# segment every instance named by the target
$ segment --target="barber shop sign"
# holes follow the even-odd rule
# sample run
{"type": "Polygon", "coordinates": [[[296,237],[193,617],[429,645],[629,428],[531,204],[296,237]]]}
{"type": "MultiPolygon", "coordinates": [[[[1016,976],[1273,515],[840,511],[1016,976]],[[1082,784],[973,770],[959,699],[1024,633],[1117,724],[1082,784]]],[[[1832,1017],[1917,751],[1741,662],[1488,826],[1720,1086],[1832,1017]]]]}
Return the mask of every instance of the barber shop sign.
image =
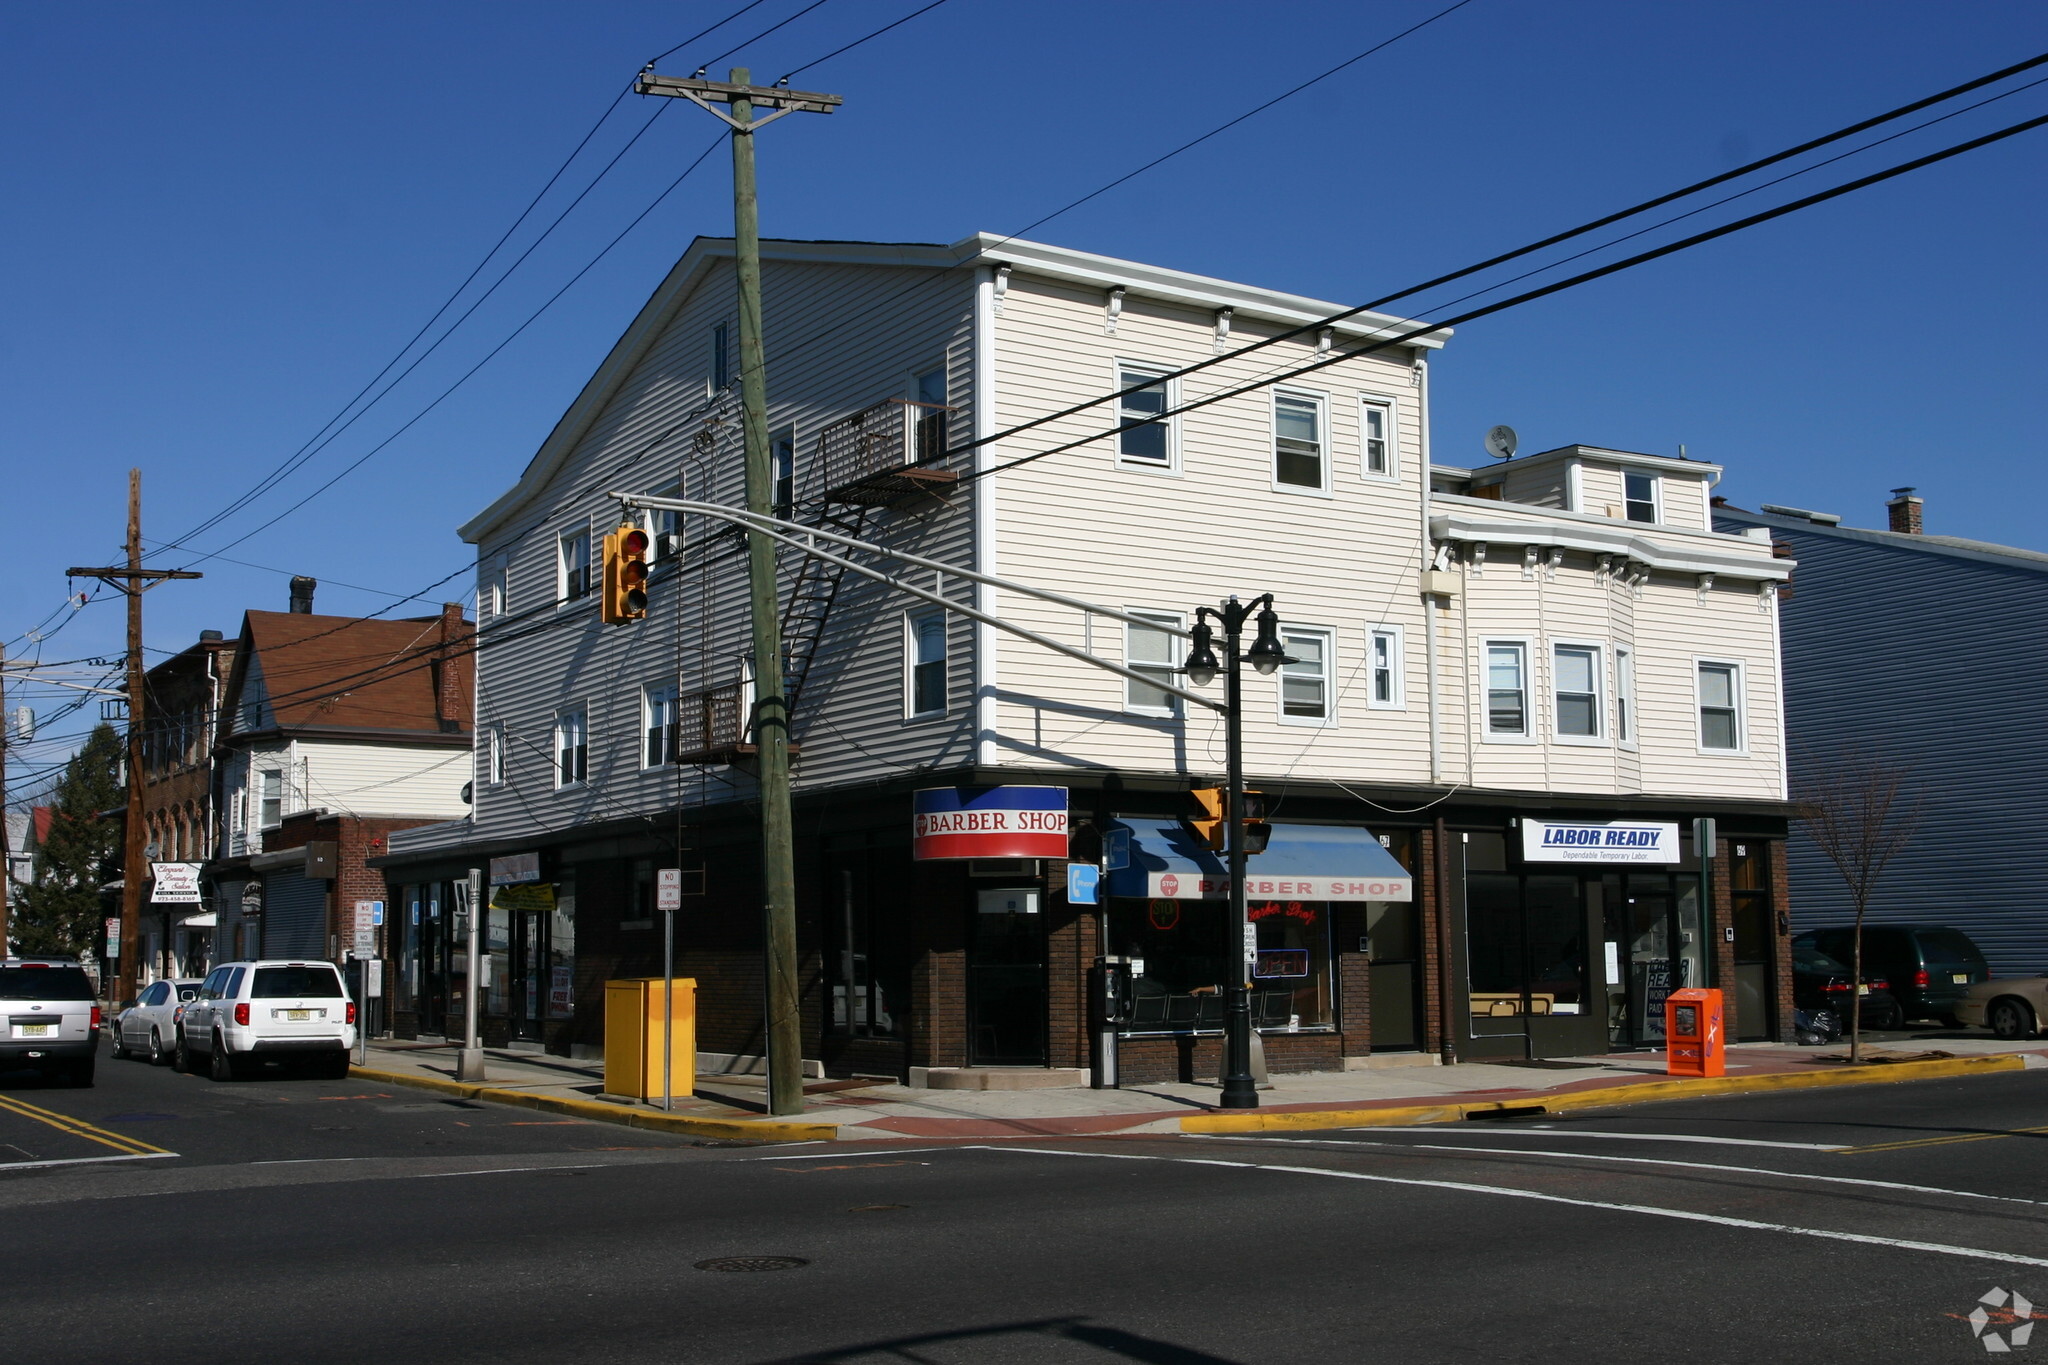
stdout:
{"type": "Polygon", "coordinates": [[[913,857],[918,860],[985,858],[1066,858],[1068,853],[1068,790],[1046,786],[936,787],[913,793],[913,857]]]}

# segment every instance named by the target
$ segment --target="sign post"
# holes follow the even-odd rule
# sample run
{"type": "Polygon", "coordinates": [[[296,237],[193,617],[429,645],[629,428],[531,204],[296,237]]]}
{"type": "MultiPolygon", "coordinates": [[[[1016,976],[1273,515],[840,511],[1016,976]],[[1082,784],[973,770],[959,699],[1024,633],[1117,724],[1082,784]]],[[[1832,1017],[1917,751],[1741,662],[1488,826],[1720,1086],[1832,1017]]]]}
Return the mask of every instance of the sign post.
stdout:
{"type": "Polygon", "coordinates": [[[479,999],[480,981],[479,920],[484,910],[484,877],[482,869],[470,868],[466,881],[456,883],[458,897],[465,914],[466,932],[467,981],[465,989],[465,1043],[459,1053],[457,1079],[464,1081],[481,1081],[486,1079],[483,1056],[479,1039],[479,999]]]}
{"type": "Polygon", "coordinates": [[[672,1113],[673,1057],[673,917],[681,903],[681,870],[674,868],[657,869],[657,907],[663,913],[663,975],[664,979],[662,1056],[663,1076],[662,1109],[672,1113]]]}

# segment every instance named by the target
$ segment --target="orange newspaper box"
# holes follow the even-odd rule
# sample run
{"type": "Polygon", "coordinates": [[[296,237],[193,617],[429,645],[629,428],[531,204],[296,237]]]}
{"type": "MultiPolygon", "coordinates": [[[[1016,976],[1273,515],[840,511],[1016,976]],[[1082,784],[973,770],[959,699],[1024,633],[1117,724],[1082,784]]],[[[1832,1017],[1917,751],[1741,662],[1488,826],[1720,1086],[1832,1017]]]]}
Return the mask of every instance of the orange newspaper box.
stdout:
{"type": "Polygon", "coordinates": [[[1665,1005],[1665,1026],[1667,1050],[1667,1074],[1678,1076],[1720,1076],[1724,1074],[1723,995],[1719,989],[1686,988],[1670,992],[1665,1005]]]}

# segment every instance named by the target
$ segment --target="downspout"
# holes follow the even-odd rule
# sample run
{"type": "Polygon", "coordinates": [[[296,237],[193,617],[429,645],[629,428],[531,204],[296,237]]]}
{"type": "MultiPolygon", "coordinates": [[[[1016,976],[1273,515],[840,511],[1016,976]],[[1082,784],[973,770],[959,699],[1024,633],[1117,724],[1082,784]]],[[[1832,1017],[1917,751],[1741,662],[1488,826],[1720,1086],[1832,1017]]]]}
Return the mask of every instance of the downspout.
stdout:
{"type": "MultiPolygon", "coordinates": [[[[1425,630],[1427,707],[1429,742],[1429,779],[1434,786],[1442,783],[1442,746],[1436,629],[1438,608],[1435,595],[1424,592],[1422,596],[1425,630]]],[[[1428,365],[1424,353],[1417,351],[1415,364],[1420,412],[1421,468],[1419,482],[1420,542],[1426,574],[1435,568],[1436,560],[1429,530],[1430,499],[1432,490],[1431,421],[1428,387],[1428,365]]]]}
{"type": "Polygon", "coordinates": [[[1447,822],[1440,814],[1435,820],[1434,857],[1434,921],[1438,943],[1438,984],[1440,1017],[1439,1042],[1441,1065],[1456,1064],[1455,1011],[1456,993],[1453,978],[1454,963],[1449,890],[1449,850],[1447,822]]]}
{"type": "MultiPolygon", "coordinates": [[[[985,441],[996,429],[994,381],[994,270],[987,264],[976,269],[972,350],[973,430],[976,441],[985,441]]],[[[995,629],[983,621],[974,626],[975,765],[981,767],[993,766],[996,751],[997,687],[996,651],[1000,640],[995,629]]],[[[1000,572],[995,549],[995,484],[992,477],[976,478],[973,490],[973,554],[971,562],[981,573],[994,575],[1000,572]]],[[[996,588],[986,583],[974,585],[976,607],[989,615],[999,614],[996,588]]],[[[994,465],[998,453],[992,445],[977,445],[974,456],[975,473],[982,474],[994,465]]]]}

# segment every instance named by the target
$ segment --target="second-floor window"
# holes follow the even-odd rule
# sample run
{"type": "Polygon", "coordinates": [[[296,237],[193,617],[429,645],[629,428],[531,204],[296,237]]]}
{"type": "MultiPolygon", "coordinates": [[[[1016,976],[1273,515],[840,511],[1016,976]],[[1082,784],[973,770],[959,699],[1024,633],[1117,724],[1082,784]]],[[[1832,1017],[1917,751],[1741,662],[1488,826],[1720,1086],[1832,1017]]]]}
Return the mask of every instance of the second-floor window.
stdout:
{"type": "Polygon", "coordinates": [[[1389,403],[1368,399],[1361,402],[1361,438],[1363,471],[1369,477],[1392,478],[1395,474],[1392,440],[1392,409],[1389,403]]]}
{"type": "Polygon", "coordinates": [[[559,543],[560,575],[560,601],[568,602],[587,596],[592,590],[591,536],[587,526],[561,536],[559,543]]]}
{"type": "Polygon", "coordinates": [[[1601,659],[1598,647],[1572,644],[1560,644],[1553,647],[1552,670],[1553,710],[1556,733],[1560,739],[1586,739],[1599,737],[1601,708],[1600,691],[1601,659]]]}
{"type": "Polygon", "coordinates": [[[1141,467],[1172,468],[1173,462],[1171,419],[1164,416],[1170,404],[1168,383],[1156,372],[1118,366],[1116,381],[1118,390],[1128,390],[1141,383],[1148,386],[1133,392],[1125,392],[1118,405],[1120,429],[1117,435],[1118,461],[1141,467]]]}
{"type": "Polygon", "coordinates": [[[281,824],[283,807],[283,772],[272,768],[258,774],[259,806],[259,829],[275,829],[281,824]]]}
{"type": "Polygon", "coordinates": [[[1486,733],[1491,736],[1523,737],[1528,735],[1527,647],[1519,642],[1488,642],[1485,647],[1486,688],[1486,733]]]}
{"type": "Polygon", "coordinates": [[[502,785],[506,779],[506,756],[505,749],[506,737],[502,726],[493,725],[484,732],[486,746],[485,761],[485,780],[488,785],[502,785]]]}
{"type": "Polygon", "coordinates": [[[1323,404],[1319,398],[1310,395],[1279,393],[1274,397],[1274,480],[1279,486],[1320,491],[1327,487],[1323,404]]]}
{"type": "Polygon", "coordinates": [[[1737,752],[1744,748],[1740,679],[1740,666],[1732,662],[1701,661],[1697,665],[1697,686],[1700,746],[1703,750],[1737,752]]]}
{"type": "Polygon", "coordinates": [[[1658,477],[1654,475],[1630,471],[1623,474],[1625,519],[1636,522],[1655,523],[1660,520],[1658,477]]]}
{"type": "Polygon", "coordinates": [[[588,728],[587,711],[581,706],[558,711],[555,726],[556,786],[565,787],[586,782],[588,774],[588,728]]]}
{"type": "Polygon", "coordinates": [[[909,615],[906,619],[906,713],[913,718],[945,714],[947,707],[947,637],[944,612],[936,610],[909,615]]]}
{"type": "MultiPolygon", "coordinates": [[[[1125,624],[1125,666],[1150,677],[1156,677],[1161,684],[1173,684],[1177,665],[1177,637],[1174,632],[1182,623],[1177,614],[1137,611],[1132,614],[1160,623],[1156,625],[1125,624]]],[[[1176,714],[1178,699],[1161,687],[1126,679],[1126,709],[1137,713],[1168,716],[1176,714]]]]}
{"type": "Polygon", "coordinates": [[[1635,744],[1634,687],[1634,671],[1633,650],[1627,647],[1617,647],[1615,653],[1615,741],[1623,747],[1631,747],[1635,744]]]}
{"type": "Polygon", "coordinates": [[[643,695],[643,767],[652,767],[675,762],[677,757],[678,716],[680,695],[678,686],[672,682],[646,686],[643,695]]]}
{"type": "Polygon", "coordinates": [[[941,458],[946,452],[948,387],[946,371],[942,365],[918,374],[914,381],[915,401],[922,406],[915,409],[915,460],[919,463],[927,463],[941,458]]]}
{"type": "Polygon", "coordinates": [[[730,334],[728,323],[721,322],[713,326],[711,334],[710,377],[714,392],[727,388],[732,381],[730,334]]]}
{"type": "MultiPolygon", "coordinates": [[[[683,514],[665,509],[650,509],[647,513],[646,529],[650,538],[650,563],[659,563],[680,554],[682,546],[683,514]]],[[[679,499],[684,497],[684,484],[680,479],[654,490],[654,496],[679,499]]]]}
{"type": "Polygon", "coordinates": [[[772,515],[787,518],[794,506],[794,469],[796,442],[794,427],[784,427],[772,434],[770,442],[770,459],[773,483],[772,492],[772,515]]]}
{"type": "Polygon", "coordinates": [[[1280,676],[1281,716],[1283,720],[1316,724],[1327,723],[1331,717],[1332,666],[1330,633],[1326,631],[1284,627],[1281,633],[1283,646],[1291,661],[1282,665],[1280,676]]]}
{"type": "Polygon", "coordinates": [[[1395,710],[1403,705],[1401,678],[1401,643],[1399,631],[1393,627],[1375,627],[1369,633],[1369,705],[1395,710]]]}

